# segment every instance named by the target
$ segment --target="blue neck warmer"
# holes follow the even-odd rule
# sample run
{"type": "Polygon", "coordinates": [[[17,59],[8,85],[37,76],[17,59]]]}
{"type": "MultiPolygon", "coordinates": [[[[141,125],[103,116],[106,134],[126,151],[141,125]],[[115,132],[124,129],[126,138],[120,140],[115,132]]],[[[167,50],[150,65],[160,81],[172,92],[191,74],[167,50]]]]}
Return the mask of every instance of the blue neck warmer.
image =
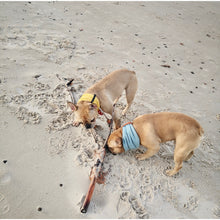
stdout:
{"type": "Polygon", "coordinates": [[[122,138],[124,150],[126,151],[138,148],[140,145],[140,141],[139,137],[132,124],[128,124],[122,127],[122,138]]]}

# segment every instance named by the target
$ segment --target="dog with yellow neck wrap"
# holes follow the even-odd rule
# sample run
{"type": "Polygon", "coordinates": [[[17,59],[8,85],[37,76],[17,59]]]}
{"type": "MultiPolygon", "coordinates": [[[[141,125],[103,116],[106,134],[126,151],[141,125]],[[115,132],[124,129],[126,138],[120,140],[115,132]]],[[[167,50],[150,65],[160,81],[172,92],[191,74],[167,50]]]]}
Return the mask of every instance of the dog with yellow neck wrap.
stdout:
{"type": "MultiPolygon", "coordinates": [[[[75,114],[74,122],[74,126],[79,126],[79,124],[82,124],[88,129],[94,126],[98,113],[101,107],[103,112],[107,113],[111,115],[112,113],[113,104],[116,99],[119,99],[125,89],[126,94],[127,104],[126,108],[123,110],[122,114],[125,115],[131,104],[134,98],[135,94],[137,90],[137,80],[136,75],[134,71],[130,71],[126,69],[120,69],[109,74],[98,82],[85,91],[85,92],[78,101],[77,103],[68,102],[68,104],[75,114]]],[[[115,130],[120,127],[120,120],[119,115],[116,110],[113,118],[115,130]]]]}

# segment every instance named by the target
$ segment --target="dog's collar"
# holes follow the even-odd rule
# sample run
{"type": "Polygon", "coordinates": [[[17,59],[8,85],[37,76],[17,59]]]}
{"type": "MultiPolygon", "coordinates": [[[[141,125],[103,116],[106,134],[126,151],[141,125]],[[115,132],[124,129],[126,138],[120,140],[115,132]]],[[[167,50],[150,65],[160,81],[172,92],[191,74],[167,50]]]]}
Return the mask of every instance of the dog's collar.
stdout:
{"type": "Polygon", "coordinates": [[[129,122],[125,124],[122,127],[122,137],[123,147],[125,151],[131,150],[133,149],[137,149],[140,145],[140,140],[138,135],[132,124],[132,122],[129,122]]]}
{"type": "Polygon", "coordinates": [[[101,109],[100,108],[100,103],[96,95],[97,94],[92,94],[87,93],[83,94],[80,98],[77,103],[81,102],[82,101],[86,101],[96,104],[98,108],[97,110],[101,109]]]}

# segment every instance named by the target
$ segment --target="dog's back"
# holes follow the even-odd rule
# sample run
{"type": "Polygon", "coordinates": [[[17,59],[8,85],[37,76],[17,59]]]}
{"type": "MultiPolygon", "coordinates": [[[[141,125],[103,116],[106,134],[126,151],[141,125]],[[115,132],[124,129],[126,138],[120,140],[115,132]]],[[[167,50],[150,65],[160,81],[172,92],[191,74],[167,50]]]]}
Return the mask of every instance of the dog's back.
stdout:
{"type": "Polygon", "coordinates": [[[142,126],[146,127],[147,125],[148,129],[153,129],[155,129],[154,130],[156,134],[161,140],[161,142],[167,142],[165,141],[175,140],[178,135],[201,136],[202,136],[204,132],[203,129],[199,123],[194,119],[186,115],[181,113],[167,112],[160,112],[158,113],[148,114],[140,116],[133,121],[136,123],[142,123],[142,126]]]}
{"type": "Polygon", "coordinates": [[[127,87],[130,81],[137,81],[136,75],[134,71],[132,71],[125,69],[121,69],[112,72],[99,81],[89,88],[86,92],[89,93],[96,93],[104,89],[104,90],[108,90],[113,92],[116,91],[121,94],[123,90],[127,87]]]}

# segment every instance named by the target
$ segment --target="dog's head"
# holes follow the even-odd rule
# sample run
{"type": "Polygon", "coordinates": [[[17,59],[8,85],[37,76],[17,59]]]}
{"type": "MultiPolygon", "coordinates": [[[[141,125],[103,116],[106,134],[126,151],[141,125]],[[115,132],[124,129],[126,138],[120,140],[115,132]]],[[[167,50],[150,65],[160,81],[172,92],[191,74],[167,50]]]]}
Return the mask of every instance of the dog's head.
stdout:
{"type": "Polygon", "coordinates": [[[114,153],[112,154],[117,154],[121,153],[125,151],[123,147],[122,136],[122,128],[120,128],[116,130],[109,136],[107,144],[107,146],[110,152],[114,153]]]}
{"type": "Polygon", "coordinates": [[[79,123],[83,124],[86,128],[87,129],[94,127],[97,116],[98,116],[97,105],[93,103],[90,103],[86,101],[82,101],[76,104],[75,104],[71,102],[67,102],[68,106],[74,111],[75,117],[75,121],[77,121],[79,123]]]}

